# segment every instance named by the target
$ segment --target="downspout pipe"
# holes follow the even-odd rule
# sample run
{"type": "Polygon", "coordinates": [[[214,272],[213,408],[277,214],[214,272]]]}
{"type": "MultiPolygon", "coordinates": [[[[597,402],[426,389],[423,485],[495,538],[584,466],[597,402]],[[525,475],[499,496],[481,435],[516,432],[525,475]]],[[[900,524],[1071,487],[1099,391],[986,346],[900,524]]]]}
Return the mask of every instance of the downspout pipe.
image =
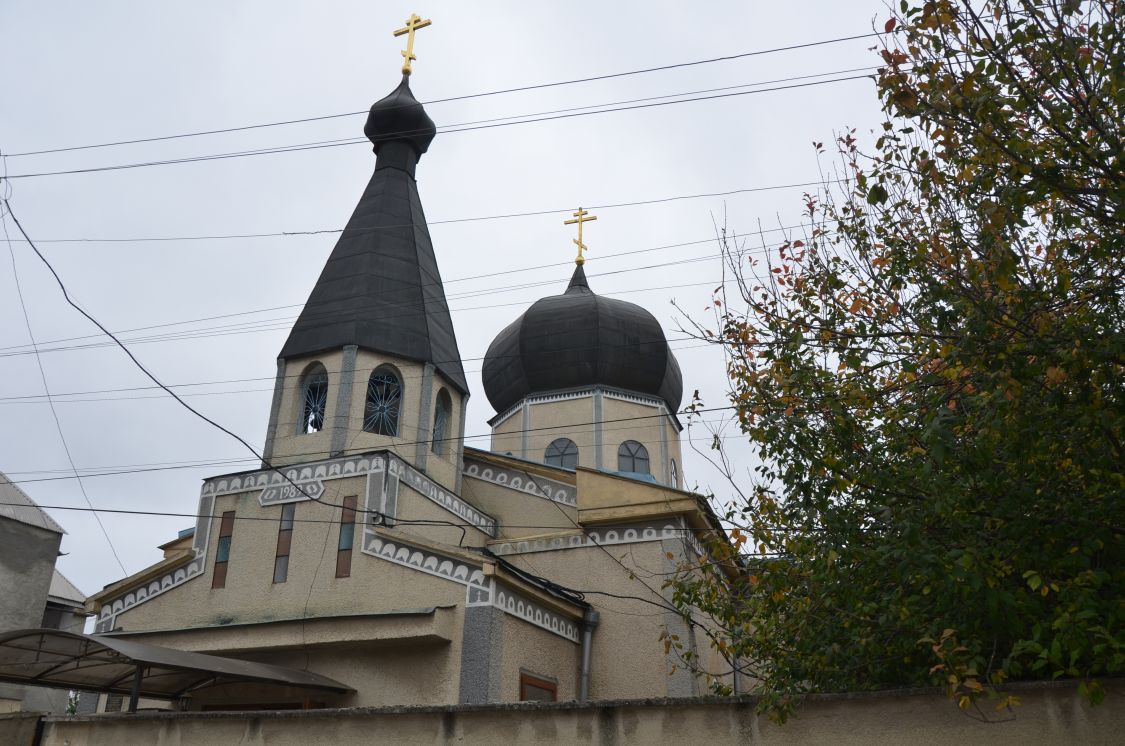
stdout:
{"type": "Polygon", "coordinates": [[[581,661],[580,668],[578,701],[583,703],[589,700],[589,686],[592,652],[592,635],[600,620],[600,613],[589,607],[584,613],[582,639],[581,661]]]}

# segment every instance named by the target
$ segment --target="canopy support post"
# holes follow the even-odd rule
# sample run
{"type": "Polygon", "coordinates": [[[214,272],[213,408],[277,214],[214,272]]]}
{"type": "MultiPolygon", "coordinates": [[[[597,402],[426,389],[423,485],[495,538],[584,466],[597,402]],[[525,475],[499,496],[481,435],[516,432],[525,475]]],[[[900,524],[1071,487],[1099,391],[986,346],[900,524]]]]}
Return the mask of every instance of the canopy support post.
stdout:
{"type": "Polygon", "coordinates": [[[130,713],[136,713],[139,701],[141,684],[143,676],[143,664],[137,664],[131,690],[128,711],[130,713]]]}

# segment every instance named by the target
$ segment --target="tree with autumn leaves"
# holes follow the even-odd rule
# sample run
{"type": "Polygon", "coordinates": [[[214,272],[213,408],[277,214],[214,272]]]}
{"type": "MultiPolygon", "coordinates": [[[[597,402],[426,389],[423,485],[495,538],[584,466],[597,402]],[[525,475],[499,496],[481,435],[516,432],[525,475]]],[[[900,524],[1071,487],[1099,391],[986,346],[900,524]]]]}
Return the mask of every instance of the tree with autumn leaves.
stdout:
{"type": "Polygon", "coordinates": [[[669,583],[677,605],[715,620],[714,646],[753,681],[765,709],[783,719],[805,693],[943,685],[958,704],[983,718],[1018,703],[1003,687],[1012,680],[1068,678],[1094,703],[1103,696],[1097,679],[1125,671],[1125,127],[1125,61],[1121,2],[1044,0],[934,1],[915,8],[904,2],[886,23],[876,87],[887,118],[879,132],[844,131],[835,142],[836,178],[804,200],[808,230],[780,244],[749,248],[723,237],[729,282],[716,296],[716,317],[700,333],[724,347],[738,427],[755,445],[760,464],[725,512],[734,542],[710,547],[720,562],[684,570],[669,583]]]}

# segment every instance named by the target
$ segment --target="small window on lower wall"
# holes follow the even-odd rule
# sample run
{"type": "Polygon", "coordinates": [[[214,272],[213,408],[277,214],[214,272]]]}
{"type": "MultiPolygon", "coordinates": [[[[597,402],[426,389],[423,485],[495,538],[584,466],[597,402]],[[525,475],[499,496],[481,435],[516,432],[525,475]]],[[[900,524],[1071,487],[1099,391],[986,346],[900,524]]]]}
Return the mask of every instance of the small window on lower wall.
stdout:
{"type": "Polygon", "coordinates": [[[212,588],[217,589],[225,588],[235,516],[235,511],[226,511],[222,515],[217,543],[213,576],[212,588]]]}
{"type": "Polygon", "coordinates": [[[520,690],[519,697],[520,701],[529,701],[552,702],[557,701],[557,682],[521,671],[520,676],[520,690]]]}
{"type": "Polygon", "coordinates": [[[357,498],[356,496],[348,496],[343,498],[338,546],[338,552],[336,570],[336,578],[343,578],[350,577],[353,544],[354,538],[357,498]]]}
{"type": "Polygon", "coordinates": [[[287,503],[282,506],[282,514],[280,519],[274,570],[273,583],[277,584],[286,582],[288,573],[295,513],[295,503],[287,503]]]}

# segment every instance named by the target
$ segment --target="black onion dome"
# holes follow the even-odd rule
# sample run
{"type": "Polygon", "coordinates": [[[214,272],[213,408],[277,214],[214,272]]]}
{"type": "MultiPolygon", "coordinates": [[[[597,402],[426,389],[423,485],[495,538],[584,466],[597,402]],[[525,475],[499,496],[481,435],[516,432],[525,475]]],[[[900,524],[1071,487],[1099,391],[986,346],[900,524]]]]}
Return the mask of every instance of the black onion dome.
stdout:
{"type": "Polygon", "coordinates": [[[576,269],[565,294],[540,299],[496,337],[489,347],[483,365],[482,376],[486,395],[496,412],[502,412],[528,395],[594,385],[599,385],[651,395],[663,399],[673,413],[678,410],[682,396],[682,375],[659,323],[651,313],[636,304],[596,295],[590,290],[581,264],[576,269]]]}
{"type": "Polygon", "coordinates": [[[409,77],[404,75],[401,83],[395,90],[372,106],[363,132],[374,145],[374,150],[378,154],[385,143],[397,141],[410,144],[419,158],[425,152],[436,135],[436,126],[425,111],[423,106],[413,95],[409,85],[409,77]]]}

